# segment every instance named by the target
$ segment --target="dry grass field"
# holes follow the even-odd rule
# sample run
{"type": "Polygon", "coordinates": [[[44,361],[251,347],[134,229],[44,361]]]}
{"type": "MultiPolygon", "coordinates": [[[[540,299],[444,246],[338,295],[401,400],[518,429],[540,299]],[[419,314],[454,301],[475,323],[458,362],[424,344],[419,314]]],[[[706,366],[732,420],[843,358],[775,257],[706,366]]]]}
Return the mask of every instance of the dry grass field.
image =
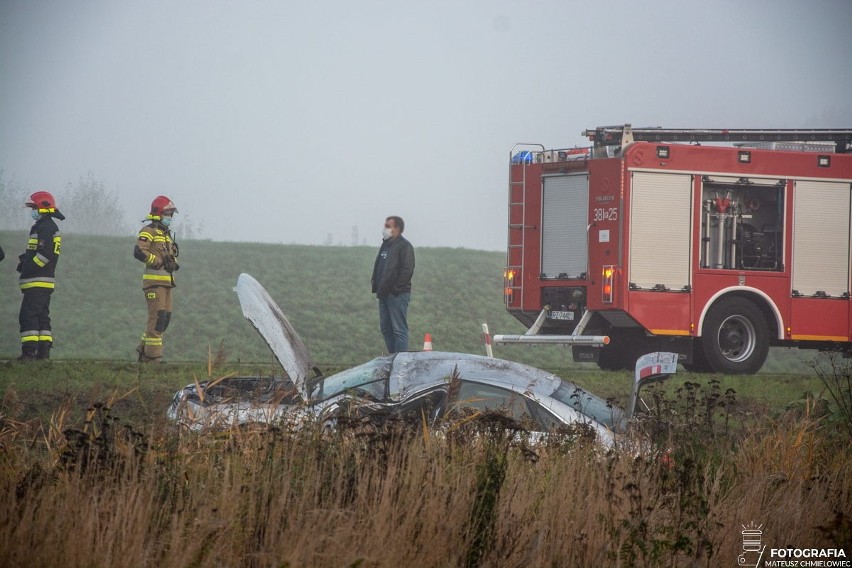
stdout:
{"type": "Polygon", "coordinates": [[[289,425],[194,434],[160,422],[137,429],[113,415],[116,400],[92,406],[83,418],[75,420],[71,401],[60,405],[48,420],[20,420],[24,405],[9,388],[0,410],[0,566],[126,567],[559,566],[731,566],[743,550],[742,525],[754,521],[763,525],[764,541],[771,546],[842,547],[852,555],[852,454],[842,418],[820,399],[769,414],[757,413],[712,381],[702,386],[688,381],[672,389],[661,388],[646,397],[650,410],[636,427],[646,441],[644,450],[600,447],[575,430],[532,445],[494,416],[465,423],[447,423],[439,431],[356,423],[334,433],[289,425]]]}

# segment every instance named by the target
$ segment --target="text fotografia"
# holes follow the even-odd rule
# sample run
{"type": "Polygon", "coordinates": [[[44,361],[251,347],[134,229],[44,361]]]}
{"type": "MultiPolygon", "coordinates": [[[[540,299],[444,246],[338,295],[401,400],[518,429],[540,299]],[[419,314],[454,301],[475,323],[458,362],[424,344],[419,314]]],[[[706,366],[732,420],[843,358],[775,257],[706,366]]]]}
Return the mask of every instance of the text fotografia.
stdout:
{"type": "Polygon", "coordinates": [[[852,568],[852,560],[847,560],[845,550],[841,548],[784,548],[778,549],[772,548],[769,557],[763,565],[769,568],[852,568]]]}

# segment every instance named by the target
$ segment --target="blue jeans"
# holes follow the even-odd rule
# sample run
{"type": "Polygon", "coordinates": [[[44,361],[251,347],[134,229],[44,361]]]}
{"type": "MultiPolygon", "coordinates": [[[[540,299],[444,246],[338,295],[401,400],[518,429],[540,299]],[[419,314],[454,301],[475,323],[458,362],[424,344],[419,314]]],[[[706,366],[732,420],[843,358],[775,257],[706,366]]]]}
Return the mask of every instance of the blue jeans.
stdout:
{"type": "Polygon", "coordinates": [[[403,293],[398,295],[389,295],[385,298],[379,298],[379,315],[380,329],[389,353],[396,353],[408,350],[408,335],[407,310],[410,300],[410,293],[403,293]]]}

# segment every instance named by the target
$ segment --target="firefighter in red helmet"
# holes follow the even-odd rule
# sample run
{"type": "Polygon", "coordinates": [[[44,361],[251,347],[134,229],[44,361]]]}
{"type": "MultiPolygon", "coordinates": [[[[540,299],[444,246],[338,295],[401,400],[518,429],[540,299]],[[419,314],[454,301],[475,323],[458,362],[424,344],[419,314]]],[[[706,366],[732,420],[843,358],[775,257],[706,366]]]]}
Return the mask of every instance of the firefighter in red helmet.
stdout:
{"type": "Polygon", "coordinates": [[[48,359],[53,343],[53,337],[49,312],[51,296],[55,286],[55,271],[61,248],[61,235],[54,219],[62,220],[65,218],[57,209],[54,197],[50,192],[39,191],[32,194],[25,205],[31,209],[31,214],[35,222],[31,229],[25,252],[19,256],[17,270],[20,274],[19,283],[23,296],[19,317],[22,351],[19,360],[26,361],[38,359],[48,359]]]}
{"type": "Polygon", "coordinates": [[[175,286],[174,272],[180,267],[177,263],[178,249],[170,230],[173,215],[178,212],[173,202],[168,197],[160,195],[154,199],[147,217],[148,224],[141,229],[134,250],[134,257],[144,263],[145,267],[142,278],[142,286],[147,304],[148,312],[146,329],[137,348],[139,362],[161,362],[163,353],[163,336],[170,322],[172,311],[172,290],[175,286]]]}

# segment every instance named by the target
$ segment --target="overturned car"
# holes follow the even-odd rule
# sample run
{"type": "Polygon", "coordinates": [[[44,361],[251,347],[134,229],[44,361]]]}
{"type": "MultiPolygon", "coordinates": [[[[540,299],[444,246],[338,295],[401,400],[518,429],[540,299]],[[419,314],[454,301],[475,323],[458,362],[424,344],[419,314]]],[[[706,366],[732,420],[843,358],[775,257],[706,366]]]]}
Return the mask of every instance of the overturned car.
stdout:
{"type": "MultiPolygon", "coordinates": [[[[434,352],[405,352],[376,358],[366,363],[328,377],[322,376],[312,364],[308,350],[275,302],[258,282],[248,274],[240,274],[235,288],[245,317],[256,327],[286,372],[288,379],[237,377],[191,384],[177,392],[168,410],[170,418],[194,430],[248,424],[314,420],[333,428],[341,419],[353,416],[393,416],[418,425],[434,425],[449,413],[463,411],[468,415],[496,410],[532,432],[549,432],[568,426],[585,425],[604,445],[612,445],[615,436],[625,430],[629,414],[605,400],[551,373],[515,362],[462,353],[434,352]]],[[[677,362],[675,354],[652,354],[672,356],[662,362],[658,356],[641,376],[638,370],[630,403],[633,407],[640,383],[662,378],[673,372],[677,362]]]]}

